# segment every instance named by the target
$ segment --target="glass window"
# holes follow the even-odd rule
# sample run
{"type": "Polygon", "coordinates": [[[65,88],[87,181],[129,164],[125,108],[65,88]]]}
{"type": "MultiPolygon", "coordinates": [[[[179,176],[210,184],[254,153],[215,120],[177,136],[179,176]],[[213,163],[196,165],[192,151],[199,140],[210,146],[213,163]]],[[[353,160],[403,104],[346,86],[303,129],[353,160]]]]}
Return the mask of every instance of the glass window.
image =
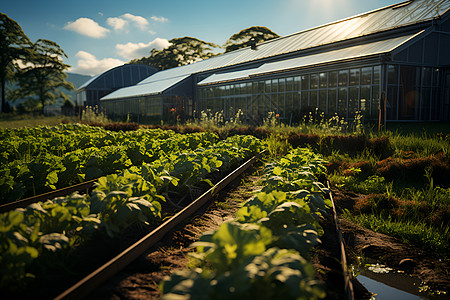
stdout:
{"type": "Polygon", "coordinates": [[[367,113],[370,109],[369,110],[370,100],[370,86],[363,86],[361,87],[360,106],[360,110],[363,114],[367,113]]]}
{"type": "Polygon", "coordinates": [[[338,76],[338,83],[340,87],[343,87],[348,85],[348,70],[341,70],[343,71],[339,71],[338,76]]]}
{"type": "Polygon", "coordinates": [[[347,88],[341,88],[339,89],[338,100],[338,114],[343,117],[347,117],[347,88]]]}
{"type": "Polygon", "coordinates": [[[318,106],[318,92],[316,91],[311,91],[310,95],[310,99],[309,106],[315,108],[318,106]]]}
{"type": "Polygon", "coordinates": [[[424,120],[430,120],[430,116],[431,96],[431,88],[422,88],[421,95],[421,119],[424,120]]]}
{"type": "Polygon", "coordinates": [[[349,88],[348,107],[349,115],[347,116],[352,117],[353,117],[358,110],[359,89],[360,88],[354,87],[350,88],[349,88]]]}
{"type": "Polygon", "coordinates": [[[433,69],[433,86],[439,86],[439,69],[433,69]]]}
{"type": "Polygon", "coordinates": [[[257,93],[261,93],[260,94],[264,93],[264,83],[263,81],[259,81],[257,84],[257,93]]]}
{"type": "Polygon", "coordinates": [[[210,98],[214,97],[213,88],[211,88],[211,87],[207,89],[207,97],[210,98]]]}
{"type": "MultiPolygon", "coordinates": [[[[266,95],[262,95],[258,97],[256,101],[257,101],[258,109],[258,113],[260,116],[264,116],[265,114],[265,106],[264,108],[265,100],[266,95]]],[[[256,113],[255,111],[254,113],[256,113]]]]}
{"type": "MultiPolygon", "coordinates": [[[[287,94],[286,92],[285,105],[286,117],[293,109],[293,94],[292,92],[288,92],[287,94]]],[[[293,93],[296,94],[298,93],[293,93]]]]}
{"type": "Polygon", "coordinates": [[[252,94],[252,84],[253,83],[250,82],[246,83],[246,94],[252,94]]]}
{"type": "Polygon", "coordinates": [[[286,80],[285,78],[281,78],[279,79],[278,80],[278,92],[284,92],[285,90],[286,80]]]}
{"type": "Polygon", "coordinates": [[[285,114],[285,95],[284,93],[280,94],[282,93],[278,94],[278,109],[277,111],[280,116],[281,117],[285,117],[284,112],[285,114]]]}
{"type": "Polygon", "coordinates": [[[398,84],[398,66],[394,65],[388,65],[388,84],[398,84]]]}
{"type": "Polygon", "coordinates": [[[373,69],[373,84],[380,84],[380,77],[381,67],[379,66],[374,66],[373,69]]]}
{"type": "Polygon", "coordinates": [[[278,91],[278,79],[273,79],[272,82],[272,91],[270,92],[274,93],[277,93],[278,91]]]}
{"type": "Polygon", "coordinates": [[[294,93],[293,91],[293,110],[299,110],[301,108],[300,97],[300,92],[295,91],[294,93]]]}
{"type": "Polygon", "coordinates": [[[265,93],[271,93],[271,80],[266,80],[265,83],[265,93]]]}
{"type": "Polygon", "coordinates": [[[351,69],[350,72],[350,85],[352,86],[359,85],[360,68],[356,69],[351,69]]]}
{"type": "Polygon", "coordinates": [[[432,74],[431,76],[432,70],[431,68],[424,67],[422,70],[422,85],[427,87],[431,86],[431,80],[432,74]]]}
{"type": "Polygon", "coordinates": [[[271,95],[269,94],[265,94],[264,97],[264,111],[263,115],[266,116],[267,116],[268,112],[273,111],[273,108],[271,106],[271,95]]]}
{"type": "Polygon", "coordinates": [[[361,68],[361,85],[367,85],[371,84],[372,67],[371,69],[371,67],[361,68]]]}
{"type": "Polygon", "coordinates": [[[327,112],[327,90],[320,90],[319,93],[319,107],[318,105],[319,110],[323,112],[327,112]]]}
{"type": "Polygon", "coordinates": [[[299,91],[301,90],[300,81],[300,76],[296,76],[295,78],[294,76],[294,82],[293,91],[299,91]]]}
{"type": "Polygon", "coordinates": [[[440,112],[439,107],[440,101],[438,101],[439,97],[439,94],[438,94],[440,90],[439,88],[433,88],[432,90],[432,94],[431,113],[431,120],[438,120],[441,113],[440,112]]]}
{"type": "Polygon", "coordinates": [[[372,88],[371,115],[372,118],[377,119],[379,114],[379,100],[380,102],[379,86],[377,85],[373,85],[372,88]]]}
{"type": "Polygon", "coordinates": [[[270,105],[272,113],[273,112],[278,113],[278,94],[276,94],[272,93],[270,97],[271,101],[270,105]]]}
{"type": "Polygon", "coordinates": [[[214,96],[216,97],[220,97],[221,95],[221,91],[220,87],[214,87],[214,96]]]}
{"type": "Polygon", "coordinates": [[[398,86],[389,86],[387,91],[386,106],[386,116],[387,120],[397,120],[397,100],[398,86]]]}
{"type": "Polygon", "coordinates": [[[328,79],[328,86],[331,87],[336,87],[337,85],[337,79],[338,75],[337,71],[331,71],[333,72],[329,72],[328,79]]]}
{"type": "Polygon", "coordinates": [[[304,90],[308,90],[309,88],[309,75],[304,75],[302,76],[301,77],[301,89],[304,90]]]}
{"type": "Polygon", "coordinates": [[[336,89],[329,89],[328,92],[328,114],[331,115],[335,114],[336,112],[336,98],[337,94],[336,93],[336,89]]]}
{"type": "Polygon", "coordinates": [[[416,74],[417,68],[410,66],[400,66],[400,77],[398,115],[399,120],[413,120],[419,117],[415,115],[418,113],[418,101],[416,105],[416,97],[419,93],[419,88],[415,86],[416,74]]]}
{"type": "Polygon", "coordinates": [[[247,88],[246,90],[247,86],[246,83],[241,83],[240,86],[240,94],[247,94],[247,88]]]}
{"type": "Polygon", "coordinates": [[[319,76],[319,87],[322,88],[326,88],[327,86],[327,73],[320,73],[319,76]]]}
{"type": "Polygon", "coordinates": [[[286,77],[286,91],[292,91],[293,89],[293,79],[292,77],[288,77],[287,79],[286,77]]]}
{"type": "Polygon", "coordinates": [[[310,77],[310,89],[317,89],[318,87],[318,74],[311,74],[310,77]]]}
{"type": "Polygon", "coordinates": [[[309,92],[303,92],[302,90],[301,99],[302,99],[301,102],[301,107],[302,111],[306,111],[307,107],[308,109],[309,101],[309,92]]]}

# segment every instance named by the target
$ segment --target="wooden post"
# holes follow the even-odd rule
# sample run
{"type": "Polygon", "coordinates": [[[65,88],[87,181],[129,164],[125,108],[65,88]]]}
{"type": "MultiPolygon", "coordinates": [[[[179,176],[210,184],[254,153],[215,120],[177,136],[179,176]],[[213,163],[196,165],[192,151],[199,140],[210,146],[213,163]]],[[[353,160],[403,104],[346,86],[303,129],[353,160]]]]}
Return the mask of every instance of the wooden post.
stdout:
{"type": "Polygon", "coordinates": [[[381,97],[379,105],[379,117],[378,130],[380,133],[382,129],[386,124],[386,95],[385,91],[383,91],[381,97]]]}

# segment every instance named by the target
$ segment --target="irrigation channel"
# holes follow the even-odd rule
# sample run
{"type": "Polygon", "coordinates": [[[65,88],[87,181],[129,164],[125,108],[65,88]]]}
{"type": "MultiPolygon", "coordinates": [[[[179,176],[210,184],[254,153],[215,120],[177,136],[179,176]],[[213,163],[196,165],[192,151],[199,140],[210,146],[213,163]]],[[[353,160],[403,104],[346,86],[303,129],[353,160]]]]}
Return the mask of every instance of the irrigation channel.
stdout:
{"type": "MultiPolygon", "coordinates": [[[[246,187],[249,196],[258,188],[254,184],[259,177],[251,175],[248,169],[256,171],[255,163],[261,159],[261,153],[247,161],[190,204],[178,212],[155,229],[143,237],[64,291],[59,286],[59,291],[46,293],[46,298],[51,295],[55,299],[84,299],[138,298],[145,299],[159,297],[158,282],[174,268],[180,268],[187,263],[186,254],[189,250],[189,246],[202,231],[218,225],[228,218],[232,218],[232,213],[238,209],[240,203],[233,203],[230,197],[233,193],[246,196],[242,189],[241,180],[251,181],[246,187]],[[218,197],[223,205],[227,205],[226,213],[217,213],[217,205],[212,200],[217,201],[218,197]],[[155,263],[151,260],[163,258],[156,262],[158,270],[142,270],[151,265],[155,268],[155,263]],[[209,223],[204,226],[198,226],[205,217],[209,218],[209,223]],[[190,231],[192,239],[186,239],[186,231],[190,231]],[[179,256],[179,261],[171,259],[171,255],[179,256]]],[[[332,212],[321,224],[325,232],[322,238],[322,245],[313,253],[312,261],[316,269],[324,271],[318,272],[318,277],[324,281],[328,288],[328,294],[327,299],[358,299],[368,295],[368,291],[350,276],[347,266],[344,244],[332,196],[330,191],[330,197],[333,203],[332,212]],[[356,290],[352,282],[357,282],[356,290]]],[[[28,205],[32,203],[71,193],[75,191],[89,191],[95,180],[50,193],[22,200],[6,205],[0,206],[2,212],[28,205]]]]}

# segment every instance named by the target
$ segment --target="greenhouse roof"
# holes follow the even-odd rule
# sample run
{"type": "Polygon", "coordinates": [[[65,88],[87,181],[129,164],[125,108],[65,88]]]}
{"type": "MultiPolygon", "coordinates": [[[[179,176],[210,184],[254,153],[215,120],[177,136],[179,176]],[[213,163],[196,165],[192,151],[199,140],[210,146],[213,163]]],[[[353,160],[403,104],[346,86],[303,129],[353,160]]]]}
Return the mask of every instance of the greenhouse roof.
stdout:
{"type": "Polygon", "coordinates": [[[100,99],[102,100],[107,100],[124,98],[145,96],[158,94],[162,93],[171,87],[185,79],[191,75],[183,75],[181,76],[157,80],[147,83],[141,83],[133,86],[122,88],[105,96],[100,99]]]}
{"type": "Polygon", "coordinates": [[[266,63],[257,68],[240,71],[224,73],[214,74],[199,82],[198,85],[204,85],[221,83],[231,81],[246,79],[254,76],[258,76],[267,74],[287,71],[334,62],[350,60],[388,53],[420,34],[421,32],[417,34],[407,35],[400,37],[388,39],[356,46],[348,47],[337,50],[329,51],[285,60],[277,62],[266,63]]]}
{"type": "Polygon", "coordinates": [[[192,74],[239,64],[316,47],[367,35],[375,33],[424,22],[440,17],[450,9],[450,0],[416,0],[414,1],[407,1],[368,12],[339,21],[331,23],[275,39],[267,41],[257,45],[257,50],[254,50],[249,47],[243,48],[191,64],[163,71],[156,74],[144,80],[148,80],[152,81],[151,77],[156,76],[165,76],[172,77],[173,73],[180,74],[192,74]]]}
{"type": "MultiPolygon", "coordinates": [[[[282,37],[267,41],[257,45],[256,51],[249,47],[243,48],[194,63],[158,72],[146,78],[137,85],[173,78],[177,76],[187,76],[198,73],[217,70],[224,68],[257,61],[263,59],[300,51],[368,35],[433,20],[440,17],[450,9],[450,0],[414,0],[392,5],[362,14],[282,37]]],[[[316,60],[320,57],[325,60],[325,56],[315,56],[316,60]]],[[[330,50],[327,54],[334,53],[330,50]]],[[[416,33],[421,30],[417,28],[416,33]]],[[[121,97],[126,97],[126,93],[121,97]]]]}
{"type": "Polygon", "coordinates": [[[257,68],[252,68],[254,69],[249,69],[238,71],[224,73],[220,73],[214,74],[206,78],[198,83],[198,85],[204,85],[222,83],[230,81],[245,79],[247,78],[257,70],[257,68]]]}

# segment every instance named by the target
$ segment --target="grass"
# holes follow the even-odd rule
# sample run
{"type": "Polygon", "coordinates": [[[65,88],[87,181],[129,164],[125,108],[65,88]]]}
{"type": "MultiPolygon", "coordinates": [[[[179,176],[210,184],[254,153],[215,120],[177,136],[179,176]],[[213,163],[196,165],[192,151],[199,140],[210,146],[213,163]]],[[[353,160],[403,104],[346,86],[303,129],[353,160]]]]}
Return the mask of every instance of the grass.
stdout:
{"type": "Polygon", "coordinates": [[[356,214],[345,211],[344,217],[355,223],[374,231],[398,238],[405,243],[414,244],[441,254],[446,258],[449,258],[450,254],[449,241],[450,232],[448,227],[436,228],[425,223],[414,221],[399,221],[382,215],[370,214],[356,214]]]}
{"type": "Polygon", "coordinates": [[[0,114],[0,128],[10,128],[35,127],[43,125],[53,126],[54,125],[60,124],[63,122],[70,123],[79,121],[78,117],[53,116],[48,116],[28,114],[21,115],[15,114],[0,114]]]}

